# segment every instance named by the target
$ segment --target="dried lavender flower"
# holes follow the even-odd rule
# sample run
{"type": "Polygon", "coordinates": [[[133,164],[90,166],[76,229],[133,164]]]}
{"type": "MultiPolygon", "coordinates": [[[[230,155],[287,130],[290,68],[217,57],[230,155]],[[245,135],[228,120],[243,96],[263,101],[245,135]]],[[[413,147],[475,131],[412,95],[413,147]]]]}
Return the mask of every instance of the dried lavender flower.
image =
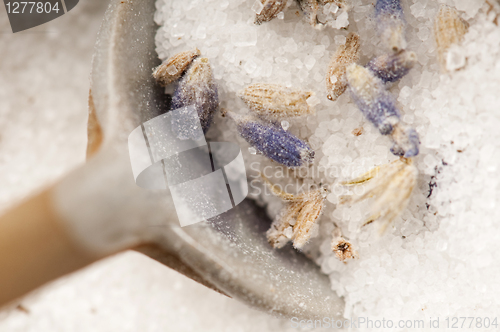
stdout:
{"type": "Polygon", "coordinates": [[[213,117],[219,106],[217,85],[213,78],[211,67],[207,58],[196,58],[192,63],[188,70],[180,82],[174,94],[172,101],[172,109],[177,109],[188,106],[193,105],[197,111],[204,134],[207,132],[212,122],[213,117]]]}
{"type": "Polygon", "coordinates": [[[406,22],[404,17],[404,13],[401,5],[400,0],[377,0],[375,7],[375,16],[376,16],[379,33],[381,39],[388,49],[396,52],[405,49],[407,44],[406,42],[405,33],[406,22]]]}
{"type": "Polygon", "coordinates": [[[296,0],[298,4],[306,19],[311,26],[316,27],[318,23],[317,17],[319,8],[319,4],[317,0],[296,0]]]}
{"type": "Polygon", "coordinates": [[[166,86],[180,78],[184,73],[195,58],[201,55],[199,50],[196,48],[192,50],[179,53],[169,58],[159,66],[153,70],[153,76],[157,81],[157,82],[163,86],[166,86]]]}
{"type": "Polygon", "coordinates": [[[491,21],[497,26],[499,25],[500,9],[500,1],[498,0],[490,2],[491,1],[485,0],[486,4],[488,7],[488,9],[486,11],[486,15],[488,16],[492,16],[493,20],[491,21]]]}
{"type": "Polygon", "coordinates": [[[332,251],[333,251],[338,259],[344,262],[348,259],[358,258],[358,253],[353,247],[351,243],[344,238],[338,228],[336,228],[333,233],[333,236],[331,244],[332,251]]]}
{"type": "Polygon", "coordinates": [[[296,0],[307,22],[312,26],[317,29],[321,29],[325,27],[327,23],[336,21],[334,16],[333,16],[331,11],[325,11],[325,6],[329,4],[334,4],[337,8],[341,8],[345,11],[347,11],[348,7],[345,0],[296,0]]]}
{"type": "Polygon", "coordinates": [[[297,249],[301,249],[310,239],[317,220],[318,220],[324,207],[324,202],[326,195],[326,189],[320,188],[316,190],[312,190],[299,195],[289,194],[283,191],[277,186],[272,184],[268,179],[263,176],[263,178],[270,187],[273,193],[287,202],[280,214],[272,224],[270,228],[267,232],[268,241],[274,249],[279,249],[286,245],[289,241],[293,241],[293,246],[297,249]]]}
{"type": "Polygon", "coordinates": [[[368,69],[356,64],[351,64],[346,71],[346,76],[352,97],[358,107],[364,115],[379,131],[383,136],[392,133],[394,125],[400,122],[400,115],[398,110],[395,105],[395,101],[392,95],[387,91],[383,82],[368,69]]]}
{"type": "Polygon", "coordinates": [[[325,5],[333,3],[334,4],[340,8],[341,7],[347,7],[345,0],[317,0],[320,6],[325,6],[325,5]]]}
{"type": "Polygon", "coordinates": [[[393,126],[394,130],[391,134],[391,137],[394,143],[391,148],[391,152],[395,155],[400,156],[407,158],[413,157],[419,155],[419,147],[420,143],[418,134],[412,127],[399,123],[393,126]]]}
{"type": "Polygon", "coordinates": [[[287,4],[287,0],[259,0],[263,6],[262,10],[256,14],[256,18],[254,23],[258,25],[262,24],[264,22],[268,22],[277,17],[278,14],[283,11],[287,4]]]}
{"type": "Polygon", "coordinates": [[[341,183],[345,186],[354,186],[365,185],[363,193],[359,195],[343,196],[340,199],[340,204],[353,204],[369,198],[375,199],[371,206],[371,216],[366,220],[365,225],[378,219],[382,224],[380,231],[383,232],[393,219],[397,217],[406,207],[408,203],[413,189],[416,183],[418,172],[417,168],[413,164],[413,159],[401,158],[388,164],[376,167],[368,172],[353,180],[341,183]]]}
{"type": "Polygon", "coordinates": [[[292,117],[311,114],[314,113],[314,109],[308,103],[308,98],[314,95],[313,92],[290,88],[276,84],[271,84],[257,83],[248,86],[242,90],[238,92],[238,96],[245,102],[249,109],[259,116],[267,119],[276,120],[285,117],[292,117]]]}
{"type": "Polygon", "coordinates": [[[375,58],[370,61],[366,66],[368,68],[378,77],[385,82],[394,82],[400,79],[407,74],[417,61],[417,57],[415,53],[411,51],[402,50],[396,53],[383,55],[375,58]]]}
{"type": "Polygon", "coordinates": [[[298,167],[306,165],[313,162],[314,158],[314,152],[309,145],[292,134],[284,130],[279,124],[264,122],[248,116],[244,116],[230,112],[226,112],[236,123],[238,133],[254,148],[270,159],[288,167],[298,167]]]}
{"type": "Polygon", "coordinates": [[[359,39],[359,35],[351,32],[347,37],[344,45],[340,45],[331,59],[328,68],[326,78],[327,98],[330,100],[335,101],[338,97],[344,93],[347,87],[347,82],[345,76],[347,66],[358,61],[359,57],[359,50],[360,46],[359,39]]]}
{"type": "Polygon", "coordinates": [[[434,34],[436,41],[441,66],[443,69],[447,69],[447,57],[449,48],[453,45],[457,45],[461,42],[469,27],[468,23],[460,17],[459,13],[455,8],[444,5],[442,5],[436,17],[434,25],[434,34]]]}

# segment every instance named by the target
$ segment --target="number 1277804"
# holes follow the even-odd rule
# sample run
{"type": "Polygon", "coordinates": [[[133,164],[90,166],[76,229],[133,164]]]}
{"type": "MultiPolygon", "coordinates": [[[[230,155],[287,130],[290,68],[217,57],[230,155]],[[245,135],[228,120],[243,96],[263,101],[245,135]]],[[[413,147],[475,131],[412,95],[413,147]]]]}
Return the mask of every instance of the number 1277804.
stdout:
{"type": "Polygon", "coordinates": [[[12,14],[39,13],[37,14],[56,12],[54,13],[58,13],[60,9],[58,1],[53,5],[49,2],[7,2],[6,5],[7,13],[12,14]]]}

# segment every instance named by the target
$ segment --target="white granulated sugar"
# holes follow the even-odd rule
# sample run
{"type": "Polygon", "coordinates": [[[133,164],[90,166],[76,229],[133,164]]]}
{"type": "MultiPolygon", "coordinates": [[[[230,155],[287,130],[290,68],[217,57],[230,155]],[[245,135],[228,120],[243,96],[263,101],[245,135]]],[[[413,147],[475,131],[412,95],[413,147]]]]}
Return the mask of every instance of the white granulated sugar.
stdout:
{"type": "MultiPolygon", "coordinates": [[[[421,151],[415,161],[420,174],[408,207],[389,227],[385,234],[378,236],[377,225],[361,226],[368,213],[369,203],[361,203],[352,207],[337,206],[339,192],[328,194],[325,210],[319,222],[319,233],[304,250],[331,279],[332,287],[346,302],[344,316],[395,319],[424,319],[427,323],[430,317],[491,316],[500,310],[500,288],[497,284],[500,256],[500,211],[497,207],[500,199],[500,112],[500,31],[485,1],[477,0],[402,0],[407,22],[408,49],[417,53],[418,62],[408,75],[390,87],[390,91],[396,97],[404,122],[412,125],[420,135],[421,151]],[[441,3],[457,7],[471,26],[462,44],[451,49],[447,58],[447,69],[460,69],[447,74],[440,68],[433,33],[433,20],[441,3]],[[342,229],[343,234],[358,251],[359,258],[342,264],[330,249],[334,223],[342,229]]],[[[323,30],[314,29],[303,19],[295,2],[289,1],[283,20],[276,19],[258,26],[253,24],[258,1],[158,0],[156,20],[161,27],[157,35],[157,50],[161,60],[197,46],[204,56],[209,56],[219,87],[221,107],[236,112],[247,112],[244,104],[235,93],[250,83],[275,83],[314,92],[315,115],[281,122],[294,134],[307,141],[316,152],[315,163],[308,174],[296,174],[292,171],[280,177],[274,172],[280,168],[252,149],[235,132],[234,124],[218,115],[208,137],[214,140],[237,141],[242,148],[251,181],[251,196],[266,207],[272,218],[282,209],[281,200],[269,194],[257,195],[252,188],[264,188],[257,175],[263,169],[274,183],[297,183],[306,187],[314,184],[333,185],[336,181],[349,179],[376,166],[397,159],[389,151],[391,142],[366,121],[346,92],[333,103],[326,98],[325,75],[330,58],[349,31],[358,32],[361,43],[360,65],[383,53],[376,33],[372,2],[367,0],[349,0],[350,12],[341,11],[332,4],[324,9],[337,15],[337,20],[323,30]]]]}
{"type": "Polygon", "coordinates": [[[260,14],[262,11],[264,7],[263,3],[259,0],[256,0],[254,3],[253,7],[252,5],[252,9],[256,14],[260,14]]]}

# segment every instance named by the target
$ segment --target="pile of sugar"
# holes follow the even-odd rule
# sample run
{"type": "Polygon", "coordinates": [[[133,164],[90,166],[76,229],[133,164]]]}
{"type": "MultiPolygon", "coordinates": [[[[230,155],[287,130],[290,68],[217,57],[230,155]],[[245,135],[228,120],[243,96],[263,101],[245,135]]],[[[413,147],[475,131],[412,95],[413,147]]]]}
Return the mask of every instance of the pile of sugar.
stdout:
{"type": "MultiPolygon", "coordinates": [[[[418,62],[408,75],[389,89],[397,99],[404,121],[417,129],[421,139],[421,154],[415,159],[420,175],[407,209],[392,224],[383,236],[378,236],[376,225],[360,227],[368,211],[366,202],[351,208],[336,206],[338,193],[330,193],[316,236],[304,251],[321,266],[322,271],[330,277],[333,289],[346,300],[344,316],[395,319],[425,319],[429,317],[493,315],[500,309],[500,288],[495,285],[500,269],[500,249],[497,204],[500,198],[500,180],[497,175],[500,157],[500,113],[494,111],[500,103],[500,28],[494,24],[495,13],[483,0],[402,0],[407,23],[408,48],[417,54],[418,62]],[[433,20],[441,2],[456,7],[471,26],[462,45],[454,48],[452,67],[466,66],[448,75],[440,71],[433,34],[433,20]],[[358,250],[360,258],[343,265],[329,248],[335,222],[358,250]]],[[[235,93],[246,85],[259,82],[283,84],[315,92],[316,115],[290,122],[290,131],[308,142],[316,152],[315,164],[307,174],[280,176],[280,168],[251,149],[242,148],[250,177],[258,179],[258,173],[265,169],[273,182],[309,185],[321,183],[329,185],[340,179],[349,179],[361,172],[396,159],[389,151],[390,141],[379,134],[363,117],[346,92],[335,103],[327,100],[324,78],[330,57],[349,31],[359,33],[361,41],[361,64],[383,53],[376,35],[372,1],[351,0],[348,14],[339,13],[337,20],[349,19],[349,28],[316,30],[302,19],[295,2],[290,1],[282,19],[254,26],[253,0],[186,0],[182,1],[158,0],[155,19],[161,27],[157,34],[157,52],[162,60],[176,53],[197,47],[210,61],[219,86],[221,107],[238,112],[246,112],[246,107],[235,93]]],[[[234,141],[248,148],[248,144],[238,137],[233,123],[218,116],[209,134],[209,140],[234,141]]],[[[258,193],[263,187],[259,181],[251,181],[251,195],[259,202],[265,205],[270,216],[275,216],[283,205],[277,197],[258,193]]]]}

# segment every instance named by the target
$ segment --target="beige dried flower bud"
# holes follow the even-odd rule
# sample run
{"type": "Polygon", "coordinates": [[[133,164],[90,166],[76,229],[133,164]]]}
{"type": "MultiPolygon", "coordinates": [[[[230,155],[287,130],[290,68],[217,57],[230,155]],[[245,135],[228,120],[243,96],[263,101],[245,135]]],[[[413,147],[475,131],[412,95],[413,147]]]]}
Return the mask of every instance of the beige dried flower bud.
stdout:
{"type": "Polygon", "coordinates": [[[157,82],[163,86],[165,86],[173,82],[181,77],[195,58],[201,55],[201,53],[196,47],[194,50],[186,51],[177,54],[169,58],[159,66],[153,70],[153,76],[157,81],[157,82]]]}
{"type": "Polygon", "coordinates": [[[262,117],[270,119],[279,119],[285,117],[293,117],[315,113],[313,107],[308,103],[307,99],[315,94],[313,92],[290,88],[276,84],[272,84],[256,83],[248,86],[239,92],[238,96],[244,101],[251,111],[262,117]]]}
{"type": "Polygon", "coordinates": [[[333,231],[333,238],[331,244],[332,250],[336,255],[338,259],[344,262],[348,259],[358,258],[358,253],[353,247],[351,243],[344,238],[341,234],[340,230],[338,228],[333,231]]]}
{"type": "Polygon", "coordinates": [[[281,248],[286,245],[289,241],[293,241],[293,246],[297,249],[301,249],[310,239],[317,220],[320,216],[324,206],[324,202],[326,194],[326,189],[322,188],[316,190],[312,190],[302,194],[298,195],[289,194],[283,191],[277,186],[272,184],[268,179],[263,176],[264,181],[269,185],[273,193],[287,202],[280,214],[272,224],[270,228],[267,232],[267,238],[272,247],[276,249],[281,248]]]}
{"type": "Polygon", "coordinates": [[[338,47],[335,53],[332,57],[329,64],[326,77],[327,99],[334,101],[345,92],[347,85],[347,81],[345,76],[346,72],[346,69],[349,65],[357,62],[359,58],[359,50],[360,46],[359,39],[359,35],[351,32],[347,37],[345,44],[338,47]]]}
{"type": "Polygon", "coordinates": [[[325,15],[324,9],[327,4],[333,4],[337,6],[337,10],[341,7],[344,11],[348,11],[348,7],[345,0],[296,0],[300,8],[304,15],[306,21],[312,26],[317,29],[323,29],[327,23],[333,23],[336,19],[332,16],[325,15]]]}
{"type": "Polygon", "coordinates": [[[413,189],[416,183],[418,172],[417,168],[413,164],[413,160],[409,158],[401,158],[388,164],[376,167],[368,172],[350,181],[341,183],[344,186],[355,186],[364,185],[362,193],[357,195],[340,196],[340,204],[353,204],[371,198],[375,199],[371,206],[371,216],[366,220],[365,225],[378,219],[382,224],[380,231],[383,232],[393,219],[397,217],[406,207],[408,203],[413,189]]]}
{"type": "Polygon", "coordinates": [[[287,0],[259,0],[263,6],[261,12],[256,14],[256,18],[254,23],[258,25],[262,24],[264,22],[268,22],[277,17],[278,14],[283,11],[287,4],[287,0]]]}
{"type": "Polygon", "coordinates": [[[434,34],[437,45],[437,48],[441,67],[444,71],[447,67],[447,61],[448,51],[452,45],[457,45],[462,41],[465,34],[467,33],[469,25],[466,21],[461,18],[458,11],[453,7],[442,5],[436,17],[434,25],[434,34]]]}
{"type": "Polygon", "coordinates": [[[347,7],[346,1],[344,0],[317,0],[320,6],[324,6],[332,3],[336,5],[340,8],[344,8],[347,7]]]}

